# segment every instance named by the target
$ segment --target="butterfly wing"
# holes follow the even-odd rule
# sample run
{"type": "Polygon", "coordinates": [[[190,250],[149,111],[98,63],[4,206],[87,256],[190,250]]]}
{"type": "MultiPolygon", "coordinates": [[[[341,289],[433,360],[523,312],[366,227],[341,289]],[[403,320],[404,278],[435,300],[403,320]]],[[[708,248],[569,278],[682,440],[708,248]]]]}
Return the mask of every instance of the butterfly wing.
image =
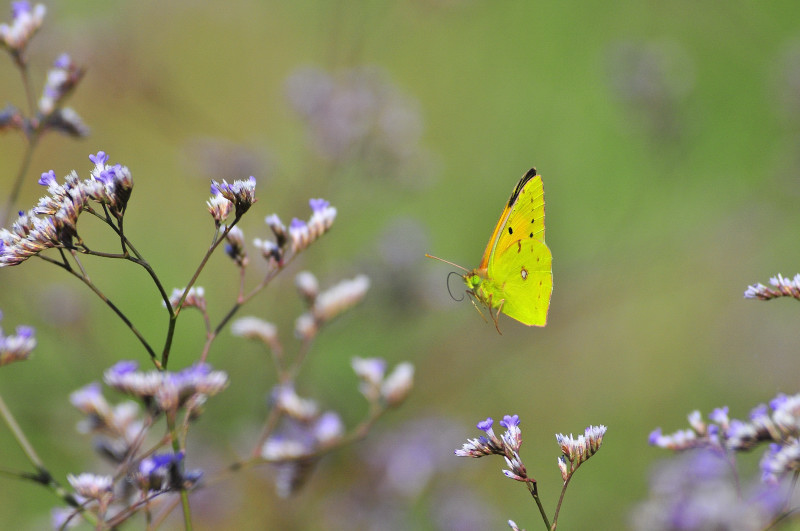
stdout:
{"type": "Polygon", "coordinates": [[[481,263],[481,268],[485,265],[489,282],[486,287],[491,293],[494,306],[502,300],[501,312],[527,325],[545,326],[552,290],[552,255],[544,240],[545,231],[544,220],[544,196],[542,178],[532,169],[519,181],[506,206],[481,263]]]}
{"type": "Polygon", "coordinates": [[[521,206],[520,200],[530,202],[531,216],[530,230],[534,237],[544,242],[545,238],[544,213],[544,194],[541,176],[537,175],[536,169],[532,168],[520,179],[510,197],[503,211],[485,250],[478,269],[487,269],[493,253],[497,250],[498,244],[503,243],[509,244],[514,241],[513,234],[521,234],[519,231],[525,221],[519,218],[517,227],[511,226],[512,233],[508,233],[509,219],[513,213],[515,207],[521,206]],[[507,234],[503,234],[504,229],[507,234]]]}

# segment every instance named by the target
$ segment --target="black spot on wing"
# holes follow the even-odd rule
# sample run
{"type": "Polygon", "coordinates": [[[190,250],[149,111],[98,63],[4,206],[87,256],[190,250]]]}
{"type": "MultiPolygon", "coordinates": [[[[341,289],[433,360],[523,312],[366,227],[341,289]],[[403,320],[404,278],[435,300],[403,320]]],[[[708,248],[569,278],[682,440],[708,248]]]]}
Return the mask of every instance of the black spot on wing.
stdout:
{"type": "Polygon", "coordinates": [[[509,236],[510,235],[514,234],[513,233],[513,228],[509,226],[508,229],[509,236]]]}

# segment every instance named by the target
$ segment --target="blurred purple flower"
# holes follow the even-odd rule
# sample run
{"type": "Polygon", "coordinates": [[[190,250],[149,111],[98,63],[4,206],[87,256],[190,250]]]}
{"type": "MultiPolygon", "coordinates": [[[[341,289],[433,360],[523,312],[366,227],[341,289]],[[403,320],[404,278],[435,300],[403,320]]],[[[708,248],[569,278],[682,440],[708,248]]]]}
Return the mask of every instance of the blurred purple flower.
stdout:
{"type": "Polygon", "coordinates": [[[631,529],[654,531],[687,531],[715,529],[745,530],[762,528],[776,516],[784,500],[785,493],[774,486],[759,484],[752,488],[742,497],[738,491],[732,476],[732,470],[725,457],[713,450],[700,449],[685,452],[654,467],[650,482],[650,494],[647,500],[637,505],[630,515],[631,529]]]}
{"type": "Polygon", "coordinates": [[[380,69],[363,67],[332,74],[318,68],[306,67],[295,70],[286,80],[286,90],[290,104],[306,123],[312,144],[321,157],[342,164],[356,161],[367,165],[367,174],[397,176],[408,178],[424,176],[429,157],[420,144],[423,126],[417,103],[400,91],[380,69]]]}

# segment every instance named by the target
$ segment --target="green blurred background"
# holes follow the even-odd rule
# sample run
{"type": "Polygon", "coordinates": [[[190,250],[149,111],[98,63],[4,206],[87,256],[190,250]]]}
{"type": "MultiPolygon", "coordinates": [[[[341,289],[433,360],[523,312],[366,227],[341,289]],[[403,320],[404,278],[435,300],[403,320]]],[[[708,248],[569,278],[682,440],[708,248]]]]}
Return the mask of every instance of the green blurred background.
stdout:
{"type": "MultiPolygon", "coordinates": [[[[523,422],[522,456],[551,514],[561,486],[554,433],[579,433],[591,423],[609,426],[602,450],[575,475],[559,518],[562,529],[617,529],[627,526],[629,510],[646,496],[649,469],[667,453],[647,446],[648,432],[684,428],[688,411],[727,405],[738,419],[779,392],[798,392],[797,311],[788,300],[765,303],[742,299],[746,285],[799,272],[800,8],[794,1],[554,2],[465,0],[122,3],[78,0],[48,4],[48,17],[28,52],[37,88],[55,56],[65,50],[89,70],[70,103],[93,130],[82,142],[50,135],[36,152],[18,208],[28,209],[43,192],[34,182],[42,171],[89,173],[88,154],[102,150],[131,169],[136,183],[125,227],[168,287],[185,286],[213,233],[206,205],[209,179],[258,178],[257,203],[240,225],[248,239],[267,236],[264,215],[306,218],[308,197],[325,197],[339,209],[335,227],[241,313],[276,322],[291,351],[293,322],[303,307],[293,288],[293,273],[311,269],[326,286],[364,271],[374,282],[366,301],[323,331],[298,382],[298,392],[338,411],[352,427],[367,411],[349,365],[352,356],[376,356],[417,366],[415,390],[404,406],[384,418],[365,441],[325,459],[306,488],[289,501],[276,499],[268,470],[249,470],[196,497],[197,528],[308,529],[503,529],[508,518],[529,529],[540,529],[538,512],[525,488],[501,476],[501,459],[456,459],[451,451],[477,433],[475,422],[516,412],[523,422]],[[475,267],[509,193],[523,172],[535,165],[545,178],[548,241],[554,257],[554,290],[548,327],[531,329],[503,316],[500,335],[467,304],[451,301],[445,279],[451,267],[423,258],[426,252],[475,267]],[[331,152],[329,123],[315,123],[320,86],[351,89],[335,106],[381,108],[381,123],[360,137],[344,154],[331,152]]],[[[94,296],[60,270],[35,260],[0,272],[4,330],[23,324],[36,325],[39,345],[32,360],[0,370],[0,391],[54,474],[108,470],[91,454],[89,438],[74,431],[79,415],[67,402],[67,393],[95,379],[117,359],[147,359],[135,339],[94,296]]],[[[225,333],[214,345],[209,361],[230,374],[231,387],[211,401],[194,430],[188,466],[212,471],[248,452],[264,417],[274,373],[262,348],[225,333]]],[[[157,345],[163,337],[167,317],[145,273],[125,263],[86,260],[90,275],[157,345]]],[[[57,498],[32,484],[0,479],[0,511],[6,528],[44,528],[57,498]]],[[[201,275],[213,319],[224,315],[237,294],[237,272],[220,253],[201,275]]],[[[172,367],[189,365],[204,341],[199,316],[187,311],[179,323],[172,367]]],[[[24,148],[20,138],[6,133],[0,142],[1,180],[11,184],[24,148]]],[[[7,58],[0,62],[1,100],[24,105],[20,79],[7,58]]],[[[0,465],[20,469],[27,465],[5,428],[0,430],[0,465]]],[[[98,248],[114,242],[86,225],[98,248]]],[[[250,286],[261,276],[255,251],[250,286]]],[[[755,455],[744,457],[746,471],[758,462],[755,455]]]]}

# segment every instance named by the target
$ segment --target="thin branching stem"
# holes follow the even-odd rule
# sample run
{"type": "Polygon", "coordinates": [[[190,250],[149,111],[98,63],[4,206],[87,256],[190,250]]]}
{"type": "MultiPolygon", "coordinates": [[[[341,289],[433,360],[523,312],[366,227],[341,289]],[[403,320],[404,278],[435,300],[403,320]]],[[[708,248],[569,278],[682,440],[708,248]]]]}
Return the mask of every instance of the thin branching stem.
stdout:
{"type": "MultiPolygon", "coordinates": [[[[180,440],[178,436],[178,429],[174,412],[167,412],[166,419],[171,441],[171,445],[175,454],[179,454],[182,450],[180,440]]],[[[187,489],[182,485],[180,491],[180,495],[185,531],[192,531],[192,518],[187,489]]],[[[183,462],[177,464],[182,478],[184,469],[183,462]]]]}
{"type": "Polygon", "coordinates": [[[15,63],[19,69],[28,106],[28,113],[31,117],[35,115],[36,111],[36,103],[32,84],[30,81],[30,76],[25,59],[21,53],[19,53],[14,55],[15,63]]]}
{"type": "Polygon", "coordinates": [[[526,481],[527,487],[538,507],[542,518],[545,525],[547,529],[555,529],[550,527],[550,523],[545,510],[541,501],[538,491],[538,484],[535,479],[530,479],[526,481]]]}
{"type": "MultiPolygon", "coordinates": [[[[2,470],[0,474],[3,474],[30,480],[45,486],[55,493],[62,500],[73,507],[80,508],[80,504],[73,495],[61,486],[50,473],[26,436],[8,407],[0,395],[0,416],[11,431],[14,438],[37,472],[32,474],[2,470]]],[[[95,524],[93,515],[86,513],[81,509],[86,519],[95,524]]]]}
{"type": "Polygon", "coordinates": [[[17,200],[30,165],[34,151],[38,143],[38,133],[30,137],[26,137],[26,145],[24,154],[10,193],[6,201],[3,212],[3,226],[8,226],[12,219],[13,206],[17,200]]]}
{"type": "MultiPolygon", "coordinates": [[[[41,129],[38,127],[32,130],[27,129],[23,132],[26,143],[25,151],[13,185],[12,190],[6,202],[3,212],[3,226],[7,226],[10,222],[12,218],[13,205],[17,201],[23,183],[27,174],[33,154],[38,144],[41,134],[41,129]]],[[[13,54],[15,64],[19,70],[28,106],[28,116],[33,117],[36,112],[36,103],[34,94],[26,61],[21,53],[13,54]]]]}
{"type": "Polygon", "coordinates": [[[574,473],[577,469],[577,467],[571,471],[564,482],[561,491],[556,508],[554,515],[553,522],[552,530],[556,529],[558,519],[560,511],[566,492],[568,486],[574,473]]]}
{"type": "Polygon", "coordinates": [[[93,291],[126,325],[134,334],[149,354],[152,361],[160,370],[161,366],[154,351],[142,334],[124,313],[111,301],[106,297],[107,296],[94,285],[85,273],[81,274],[76,271],[65,262],[64,263],[53,260],[40,254],[37,256],[46,261],[62,268],[77,278],[93,291]]]}
{"type": "MultiPolygon", "coordinates": [[[[182,295],[175,308],[174,312],[170,312],[167,335],[162,352],[161,361],[161,365],[166,369],[168,362],[170,351],[178,316],[180,313],[182,306],[188,295],[189,291],[194,285],[203,269],[213,253],[222,242],[230,231],[238,222],[240,218],[236,217],[232,223],[226,227],[222,234],[216,237],[199,264],[190,280],[185,287],[182,295]]],[[[211,342],[216,335],[217,330],[211,335],[211,342]]],[[[206,348],[210,347],[210,341],[207,341],[206,348]]],[[[167,305],[170,306],[168,298],[167,305]]]]}
{"type": "Polygon", "coordinates": [[[10,429],[14,438],[29,460],[36,469],[44,469],[44,464],[30,443],[0,394],[0,416],[2,416],[4,422],[10,429]]]}

